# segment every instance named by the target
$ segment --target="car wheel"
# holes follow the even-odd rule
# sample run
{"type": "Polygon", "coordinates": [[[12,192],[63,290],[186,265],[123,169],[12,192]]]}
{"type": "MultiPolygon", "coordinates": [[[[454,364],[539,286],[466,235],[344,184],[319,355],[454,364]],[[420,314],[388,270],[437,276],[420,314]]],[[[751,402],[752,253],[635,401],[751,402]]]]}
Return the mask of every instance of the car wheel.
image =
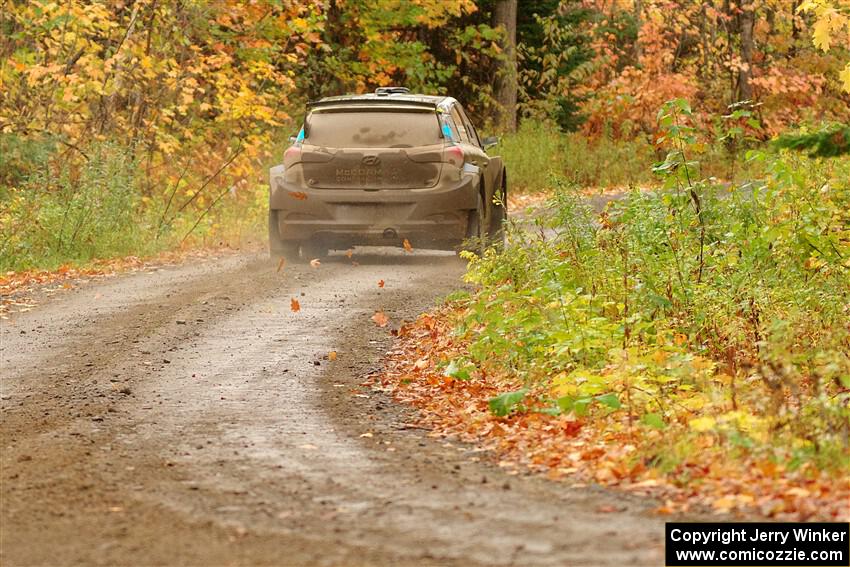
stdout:
{"type": "Polygon", "coordinates": [[[467,232],[467,239],[463,246],[464,250],[470,251],[482,256],[487,247],[490,223],[491,221],[488,214],[488,209],[480,192],[477,194],[476,209],[470,212],[470,217],[467,232]]]}
{"type": "Polygon", "coordinates": [[[294,241],[287,241],[280,238],[280,236],[276,210],[269,210],[269,247],[270,257],[275,258],[283,257],[289,260],[294,260],[298,257],[299,243],[294,241]]]}
{"type": "Polygon", "coordinates": [[[504,225],[507,218],[507,208],[506,191],[504,186],[499,196],[499,203],[490,203],[491,217],[489,227],[488,244],[494,246],[498,250],[503,250],[505,242],[505,229],[504,225]]]}

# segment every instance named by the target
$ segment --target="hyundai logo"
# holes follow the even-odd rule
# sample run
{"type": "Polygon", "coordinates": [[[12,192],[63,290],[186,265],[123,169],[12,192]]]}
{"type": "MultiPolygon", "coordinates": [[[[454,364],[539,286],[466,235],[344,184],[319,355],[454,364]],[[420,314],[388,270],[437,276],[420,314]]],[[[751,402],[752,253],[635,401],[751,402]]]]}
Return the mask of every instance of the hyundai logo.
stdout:
{"type": "Polygon", "coordinates": [[[373,155],[369,155],[363,157],[361,161],[364,165],[371,166],[377,166],[380,162],[380,157],[373,155]]]}

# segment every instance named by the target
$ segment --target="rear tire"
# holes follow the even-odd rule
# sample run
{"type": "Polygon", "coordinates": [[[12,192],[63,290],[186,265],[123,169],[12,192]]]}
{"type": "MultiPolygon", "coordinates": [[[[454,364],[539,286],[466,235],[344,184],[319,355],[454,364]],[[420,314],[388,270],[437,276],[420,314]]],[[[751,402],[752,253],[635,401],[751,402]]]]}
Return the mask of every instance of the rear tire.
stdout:
{"type": "Polygon", "coordinates": [[[485,211],[484,201],[479,191],[476,201],[476,209],[470,211],[467,232],[467,237],[462,246],[463,250],[473,252],[479,255],[483,255],[486,245],[486,232],[481,228],[488,226],[485,211]]]}
{"type": "Polygon", "coordinates": [[[490,203],[491,215],[488,243],[500,251],[504,248],[505,242],[505,228],[504,224],[507,219],[507,197],[504,184],[498,196],[499,203],[490,203]]]}
{"type": "Polygon", "coordinates": [[[269,249],[270,257],[275,258],[283,257],[291,261],[298,259],[299,243],[296,241],[288,241],[280,238],[279,228],[277,215],[277,211],[269,209],[269,249]]]}
{"type": "Polygon", "coordinates": [[[477,197],[477,205],[475,210],[471,211],[467,234],[467,240],[463,249],[483,255],[487,248],[494,247],[498,252],[504,248],[505,237],[504,223],[507,217],[504,187],[499,196],[500,203],[485,203],[481,192],[477,197]]]}

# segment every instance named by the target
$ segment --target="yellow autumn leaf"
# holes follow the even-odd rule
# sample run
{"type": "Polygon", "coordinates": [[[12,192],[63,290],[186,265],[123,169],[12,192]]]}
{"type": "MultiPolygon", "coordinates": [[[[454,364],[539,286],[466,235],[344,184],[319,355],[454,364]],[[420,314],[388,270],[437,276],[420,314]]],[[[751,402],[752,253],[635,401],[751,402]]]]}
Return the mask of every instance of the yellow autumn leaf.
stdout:
{"type": "Polygon", "coordinates": [[[825,17],[818,17],[813,27],[812,37],[814,45],[823,51],[827,51],[830,49],[831,39],[831,19],[827,16],[825,17]]]}
{"type": "Polygon", "coordinates": [[[711,430],[716,424],[716,420],[712,417],[708,416],[703,416],[705,417],[696,418],[689,421],[689,425],[692,430],[699,432],[706,432],[711,430]]]}

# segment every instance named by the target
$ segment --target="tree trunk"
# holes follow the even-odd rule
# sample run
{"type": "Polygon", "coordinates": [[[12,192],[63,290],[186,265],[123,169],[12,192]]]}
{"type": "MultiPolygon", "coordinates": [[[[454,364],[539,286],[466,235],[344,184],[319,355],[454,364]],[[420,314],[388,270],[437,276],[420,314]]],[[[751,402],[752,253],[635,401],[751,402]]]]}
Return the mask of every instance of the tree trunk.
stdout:
{"type": "Polygon", "coordinates": [[[753,28],[754,24],[754,8],[752,0],[742,0],[740,5],[741,11],[739,20],[740,24],[741,53],[742,66],[738,74],[737,97],[737,102],[748,100],[752,100],[752,90],[750,81],[752,77],[753,28]]]}
{"type": "Polygon", "coordinates": [[[493,27],[502,27],[504,34],[502,46],[504,56],[495,83],[495,97],[499,105],[498,126],[505,131],[512,132],[516,130],[517,75],[516,44],[517,0],[496,0],[493,11],[493,27]]]}
{"type": "Polygon", "coordinates": [[[793,0],[791,8],[792,30],[792,40],[790,48],[788,52],[788,57],[795,57],[797,54],[797,48],[801,31],[800,26],[800,16],[797,12],[800,2],[797,0],[793,0]]]}
{"type": "Polygon", "coordinates": [[[639,65],[642,54],[642,49],[640,41],[640,35],[642,26],[642,22],[643,0],[635,0],[634,5],[634,15],[636,30],[636,34],[633,55],[635,65],[639,65]]]}

